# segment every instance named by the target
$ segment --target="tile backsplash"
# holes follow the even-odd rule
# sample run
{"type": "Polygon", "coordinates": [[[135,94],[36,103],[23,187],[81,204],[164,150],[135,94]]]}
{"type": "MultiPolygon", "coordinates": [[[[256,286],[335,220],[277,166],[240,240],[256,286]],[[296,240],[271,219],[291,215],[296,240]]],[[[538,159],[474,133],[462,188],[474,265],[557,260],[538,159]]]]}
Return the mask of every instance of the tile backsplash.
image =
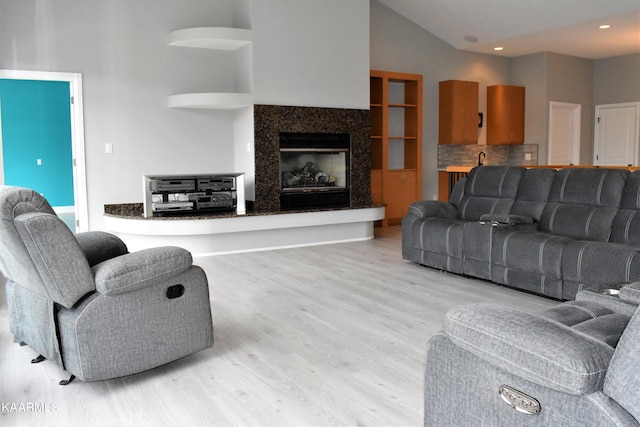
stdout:
{"type": "Polygon", "coordinates": [[[482,159],[484,165],[520,165],[529,166],[538,164],[538,144],[501,145],[453,144],[438,145],[438,168],[443,169],[449,166],[473,166],[478,164],[479,153],[484,152],[486,156],[482,159]]]}

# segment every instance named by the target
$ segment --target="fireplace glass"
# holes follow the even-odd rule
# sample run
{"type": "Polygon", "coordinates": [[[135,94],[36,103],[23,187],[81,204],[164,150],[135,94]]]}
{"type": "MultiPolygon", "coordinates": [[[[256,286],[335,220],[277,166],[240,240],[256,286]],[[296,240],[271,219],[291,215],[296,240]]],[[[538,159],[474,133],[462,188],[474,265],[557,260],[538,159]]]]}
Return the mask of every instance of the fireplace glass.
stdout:
{"type": "Polygon", "coordinates": [[[281,210],[289,210],[344,207],[349,207],[349,158],[350,138],[348,134],[300,133],[280,133],[280,170],[281,210]]]}

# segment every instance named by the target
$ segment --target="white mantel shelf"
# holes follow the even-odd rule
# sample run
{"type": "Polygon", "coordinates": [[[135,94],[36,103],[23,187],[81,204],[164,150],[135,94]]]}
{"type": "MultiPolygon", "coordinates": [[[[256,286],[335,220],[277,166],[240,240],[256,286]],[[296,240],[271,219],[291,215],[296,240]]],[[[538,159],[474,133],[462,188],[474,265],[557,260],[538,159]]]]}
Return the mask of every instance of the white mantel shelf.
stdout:
{"type": "Polygon", "coordinates": [[[174,46],[223,50],[235,50],[252,42],[252,30],[222,27],[200,27],[198,28],[192,28],[177,30],[169,33],[167,38],[169,46],[174,46]]]}
{"type": "Polygon", "coordinates": [[[184,94],[179,94],[168,96],[168,106],[171,108],[187,108],[210,109],[235,109],[247,107],[252,105],[252,95],[247,93],[188,93],[184,94]]]}
{"type": "Polygon", "coordinates": [[[374,235],[374,222],[384,218],[384,206],[378,207],[307,212],[283,213],[268,215],[251,215],[220,218],[191,218],[184,219],[170,218],[135,218],[123,216],[105,215],[105,228],[121,237],[131,251],[160,246],[171,245],[183,247],[188,250],[195,256],[204,256],[318,245],[372,239],[374,235]]]}

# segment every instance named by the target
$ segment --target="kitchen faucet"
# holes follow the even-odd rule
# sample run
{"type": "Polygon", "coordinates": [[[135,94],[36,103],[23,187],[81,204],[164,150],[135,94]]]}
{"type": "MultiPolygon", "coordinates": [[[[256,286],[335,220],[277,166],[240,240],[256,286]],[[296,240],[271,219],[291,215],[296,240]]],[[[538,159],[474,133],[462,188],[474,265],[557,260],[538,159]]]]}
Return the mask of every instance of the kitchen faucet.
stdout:
{"type": "Polygon", "coordinates": [[[483,164],[483,158],[486,158],[486,154],[482,151],[481,151],[478,156],[478,166],[482,166],[483,164]]]}

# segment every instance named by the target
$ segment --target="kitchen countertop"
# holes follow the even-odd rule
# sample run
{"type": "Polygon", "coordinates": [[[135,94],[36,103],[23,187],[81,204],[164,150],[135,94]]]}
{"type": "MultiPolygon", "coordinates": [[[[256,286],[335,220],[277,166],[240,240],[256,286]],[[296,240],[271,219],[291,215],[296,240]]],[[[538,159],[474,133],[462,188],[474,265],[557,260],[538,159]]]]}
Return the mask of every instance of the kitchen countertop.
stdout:
{"type": "Polygon", "coordinates": [[[447,172],[453,172],[451,173],[460,172],[467,173],[476,166],[447,166],[445,170],[447,172]]]}

